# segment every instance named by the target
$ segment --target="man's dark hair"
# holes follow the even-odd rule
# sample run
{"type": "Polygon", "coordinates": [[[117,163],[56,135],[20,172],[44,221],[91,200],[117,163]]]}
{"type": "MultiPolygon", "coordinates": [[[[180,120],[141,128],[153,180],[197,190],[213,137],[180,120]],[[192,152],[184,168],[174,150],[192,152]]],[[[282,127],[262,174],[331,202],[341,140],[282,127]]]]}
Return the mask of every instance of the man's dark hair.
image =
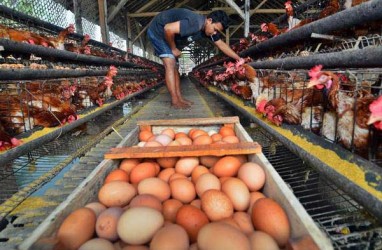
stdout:
{"type": "Polygon", "coordinates": [[[216,10],[218,11],[214,11],[209,14],[208,14],[207,18],[211,18],[212,19],[212,23],[216,23],[219,22],[221,23],[223,27],[223,32],[227,27],[228,29],[229,22],[229,18],[227,14],[224,11],[220,10],[216,10]]]}

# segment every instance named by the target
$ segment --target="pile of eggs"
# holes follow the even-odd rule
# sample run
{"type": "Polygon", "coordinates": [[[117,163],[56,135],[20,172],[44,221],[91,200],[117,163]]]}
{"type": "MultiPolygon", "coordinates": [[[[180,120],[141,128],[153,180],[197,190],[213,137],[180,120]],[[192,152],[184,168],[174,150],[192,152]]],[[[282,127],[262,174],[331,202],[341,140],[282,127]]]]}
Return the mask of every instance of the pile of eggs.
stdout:
{"type": "MultiPolygon", "coordinates": [[[[98,194],[98,200],[74,211],[63,221],[57,233],[57,238],[64,249],[78,249],[83,250],[92,249],[161,249],[165,250],[170,249],[277,249],[285,247],[290,237],[290,225],[287,215],[281,206],[271,198],[267,198],[261,191],[265,182],[265,173],[261,166],[247,160],[246,155],[228,155],[223,157],[211,156],[189,157],[175,157],[151,159],[123,159],[118,168],[108,174],[98,194]]],[[[193,144],[201,143],[201,138],[210,138],[209,143],[227,143],[226,138],[237,138],[232,128],[223,126],[218,133],[211,133],[198,129],[190,130],[187,134],[180,132],[176,133],[171,129],[165,129],[158,136],[144,132],[138,134],[145,147],[150,142],[157,142],[163,145],[175,144],[184,145],[185,138],[193,144]]]]}

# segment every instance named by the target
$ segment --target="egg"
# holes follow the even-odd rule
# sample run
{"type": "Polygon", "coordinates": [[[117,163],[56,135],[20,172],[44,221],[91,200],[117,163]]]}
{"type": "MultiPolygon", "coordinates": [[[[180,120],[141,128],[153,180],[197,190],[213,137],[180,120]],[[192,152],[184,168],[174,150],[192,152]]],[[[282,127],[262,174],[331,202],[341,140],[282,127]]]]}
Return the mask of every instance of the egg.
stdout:
{"type": "Polygon", "coordinates": [[[157,135],[155,140],[161,144],[161,145],[166,146],[173,140],[171,137],[165,134],[159,134],[161,135],[157,135]]]}
{"type": "Polygon", "coordinates": [[[229,198],[231,200],[235,210],[238,211],[244,211],[248,209],[250,200],[250,195],[249,191],[247,187],[243,181],[237,178],[229,178],[229,179],[225,181],[222,185],[222,189],[221,189],[229,198]]]}
{"type": "Polygon", "coordinates": [[[214,249],[218,250],[223,249],[231,249],[250,250],[250,245],[249,240],[246,235],[236,228],[232,226],[225,223],[219,222],[214,222],[208,224],[201,228],[198,235],[197,241],[199,249],[214,249]]]}
{"type": "Polygon", "coordinates": [[[123,213],[118,222],[117,229],[118,234],[121,239],[125,242],[129,244],[135,245],[139,245],[148,243],[159,229],[163,226],[164,222],[164,218],[162,214],[156,210],[152,208],[144,207],[133,207],[135,208],[130,208],[123,213]]]}
{"type": "Polygon", "coordinates": [[[145,143],[144,147],[161,147],[164,145],[160,143],[161,142],[155,141],[149,141],[145,143]]]}
{"type": "Polygon", "coordinates": [[[138,194],[150,194],[156,197],[162,202],[170,198],[171,192],[170,187],[168,183],[156,177],[150,177],[152,178],[147,178],[138,183],[138,194]]]}
{"type": "Polygon", "coordinates": [[[199,158],[197,157],[182,157],[177,161],[175,165],[175,169],[176,173],[178,173],[182,174],[186,176],[190,176],[194,168],[199,165],[199,158]]]}
{"type": "Polygon", "coordinates": [[[205,213],[196,207],[191,205],[183,205],[178,211],[176,217],[176,223],[181,226],[185,229],[190,239],[191,244],[197,240],[198,233],[201,228],[205,225],[209,223],[209,221],[205,213]]]}
{"type": "Polygon", "coordinates": [[[187,179],[180,178],[172,181],[170,183],[171,194],[172,198],[176,199],[182,202],[183,203],[188,203],[195,199],[196,195],[195,187],[194,186],[192,182],[187,179]]]}
{"type": "Polygon", "coordinates": [[[171,249],[178,250],[188,250],[189,246],[189,239],[186,230],[180,226],[175,224],[169,224],[157,231],[152,240],[150,243],[150,249],[153,250],[167,250],[171,249]]]}
{"type": "Polygon", "coordinates": [[[224,126],[220,128],[219,133],[220,134],[224,137],[227,136],[236,136],[236,134],[233,128],[226,126],[224,126]]]}
{"type": "Polygon", "coordinates": [[[114,181],[123,181],[128,182],[129,180],[129,176],[127,172],[123,170],[119,169],[114,169],[116,170],[111,171],[106,177],[104,181],[105,184],[114,181]]]}
{"type": "Polygon", "coordinates": [[[207,132],[209,136],[211,136],[218,133],[218,132],[214,130],[210,130],[207,132]]]}
{"type": "Polygon", "coordinates": [[[188,137],[180,137],[175,140],[176,141],[180,143],[180,145],[192,145],[192,140],[188,137]]]}
{"type": "Polygon", "coordinates": [[[201,209],[201,200],[200,199],[196,199],[192,201],[191,200],[190,205],[192,205],[198,208],[199,209],[201,209]]]}
{"type": "Polygon", "coordinates": [[[169,179],[168,183],[170,183],[174,180],[179,179],[186,179],[188,178],[184,175],[179,173],[175,173],[171,175],[169,179]]]}
{"type": "Polygon", "coordinates": [[[142,180],[148,178],[156,176],[156,172],[157,170],[155,164],[154,164],[151,162],[144,162],[139,164],[132,169],[130,173],[130,182],[134,184],[134,183],[138,183],[142,180]]]}
{"type": "Polygon", "coordinates": [[[251,247],[251,250],[261,250],[265,249],[270,250],[279,250],[278,244],[277,243],[271,236],[264,232],[260,231],[253,231],[249,236],[250,243],[251,247]]]}
{"type": "Polygon", "coordinates": [[[222,138],[223,143],[224,142],[231,143],[239,143],[240,141],[238,137],[231,135],[230,136],[226,136],[222,138]]]}
{"type": "Polygon", "coordinates": [[[149,247],[148,247],[144,245],[128,245],[124,247],[123,246],[122,250],[150,250],[149,247]]]}
{"type": "Polygon", "coordinates": [[[214,164],[213,168],[213,172],[217,177],[230,176],[228,177],[236,176],[242,163],[241,163],[239,159],[233,156],[225,156],[220,159],[214,164]]]}
{"type": "Polygon", "coordinates": [[[175,167],[175,165],[177,162],[179,158],[177,157],[164,157],[162,158],[157,158],[156,160],[159,165],[163,168],[171,168],[175,167]]]}
{"type": "Polygon", "coordinates": [[[250,191],[257,191],[261,189],[264,185],[265,181],[265,173],[262,167],[255,163],[251,162],[248,162],[243,164],[240,168],[238,172],[238,178],[240,179],[246,184],[250,191]]]}
{"type": "Polygon", "coordinates": [[[109,241],[105,239],[99,238],[94,238],[84,243],[78,250],[114,250],[114,245],[109,241]]]}
{"type": "Polygon", "coordinates": [[[212,135],[211,134],[211,138],[213,142],[217,142],[222,140],[223,136],[221,134],[217,133],[212,135]]]}
{"type": "Polygon", "coordinates": [[[195,188],[198,196],[201,197],[202,197],[203,193],[210,189],[221,190],[221,184],[219,180],[215,175],[208,173],[207,173],[200,176],[195,184],[195,188]]]}
{"type": "Polygon", "coordinates": [[[113,181],[102,186],[100,190],[99,189],[98,197],[99,201],[104,205],[108,207],[122,207],[127,205],[130,201],[136,194],[136,189],[130,184],[126,182],[120,181],[113,181]]]}
{"type": "Polygon", "coordinates": [[[65,246],[65,249],[78,249],[82,245],[93,237],[95,231],[96,217],[95,213],[89,208],[79,208],[67,216],[59,228],[57,233],[57,237],[61,243],[65,246]]]}
{"type": "Polygon", "coordinates": [[[156,197],[150,194],[140,194],[142,195],[138,195],[131,200],[129,204],[129,207],[141,207],[139,206],[149,207],[157,210],[160,212],[162,212],[162,206],[163,208],[161,201],[156,197]]]}
{"type": "Polygon", "coordinates": [[[255,192],[251,192],[250,195],[250,202],[249,207],[247,211],[250,214],[252,214],[252,209],[253,205],[258,199],[262,198],[266,198],[266,197],[263,193],[256,191],[255,192]]]}
{"type": "Polygon", "coordinates": [[[200,136],[199,136],[193,140],[193,145],[207,145],[212,143],[213,142],[212,138],[208,135],[202,135],[200,136]]]}
{"type": "Polygon", "coordinates": [[[96,223],[96,227],[95,227],[98,237],[101,238],[111,241],[115,241],[119,238],[117,232],[117,224],[120,217],[124,211],[122,208],[118,207],[113,207],[107,209],[101,213],[97,219],[96,223]]]}
{"type": "Polygon", "coordinates": [[[213,167],[214,165],[221,157],[215,156],[201,156],[199,157],[200,161],[200,164],[209,168],[213,167]]]}
{"type": "Polygon", "coordinates": [[[283,208],[276,202],[272,199],[268,198],[261,198],[256,201],[253,206],[252,211],[252,221],[255,229],[262,231],[268,234],[275,239],[279,247],[284,247],[286,244],[290,236],[290,225],[289,220],[283,208]]]}
{"type": "Polygon", "coordinates": [[[175,139],[182,137],[187,137],[189,136],[185,133],[183,132],[179,132],[175,134],[175,139]]]}
{"type": "Polygon", "coordinates": [[[238,224],[240,229],[244,234],[249,235],[253,232],[254,232],[254,228],[252,222],[251,217],[248,213],[244,212],[235,212],[233,216],[233,218],[237,224],[238,224]]]}
{"type": "Polygon", "coordinates": [[[239,230],[241,230],[241,229],[235,220],[231,217],[227,218],[225,218],[218,221],[219,222],[221,222],[231,226],[239,230]]]}
{"type": "Polygon", "coordinates": [[[141,161],[140,159],[130,158],[131,159],[126,159],[122,160],[119,166],[119,169],[121,169],[128,173],[129,174],[132,168],[138,165],[141,161]]]}
{"type": "Polygon", "coordinates": [[[106,210],[106,206],[105,206],[99,202],[91,202],[93,203],[89,203],[84,206],[93,210],[93,211],[96,215],[97,218],[101,212],[105,210],[106,210]]]}
{"type": "Polygon", "coordinates": [[[175,173],[175,169],[173,168],[165,168],[167,169],[163,169],[158,175],[158,179],[159,178],[164,181],[168,183],[171,176],[172,175],[175,173]]]}
{"type": "Polygon", "coordinates": [[[200,176],[206,173],[209,173],[209,170],[205,167],[201,165],[198,165],[198,166],[194,168],[191,174],[191,179],[194,184],[196,183],[200,176]]]}
{"type": "Polygon", "coordinates": [[[163,215],[165,220],[168,221],[175,223],[176,219],[176,215],[179,209],[179,208],[183,206],[183,203],[177,200],[173,199],[170,199],[163,202],[163,215]]]}
{"type": "Polygon", "coordinates": [[[201,198],[201,203],[202,211],[204,211],[209,219],[209,220],[214,221],[215,221],[233,216],[233,205],[231,201],[226,194],[218,190],[211,189],[204,192],[201,198]]]}
{"type": "Polygon", "coordinates": [[[161,134],[163,134],[169,136],[173,141],[175,137],[175,132],[172,128],[168,128],[163,130],[162,129],[161,134]]]}
{"type": "Polygon", "coordinates": [[[190,136],[190,137],[193,141],[194,140],[198,137],[204,135],[208,136],[208,133],[206,131],[199,129],[195,130],[190,136]]]}
{"type": "Polygon", "coordinates": [[[140,131],[139,134],[139,140],[145,142],[151,137],[153,136],[153,133],[150,131],[144,130],[146,131],[140,131]]]}
{"type": "Polygon", "coordinates": [[[181,145],[178,141],[174,140],[175,141],[171,141],[167,146],[180,146],[181,145]]]}

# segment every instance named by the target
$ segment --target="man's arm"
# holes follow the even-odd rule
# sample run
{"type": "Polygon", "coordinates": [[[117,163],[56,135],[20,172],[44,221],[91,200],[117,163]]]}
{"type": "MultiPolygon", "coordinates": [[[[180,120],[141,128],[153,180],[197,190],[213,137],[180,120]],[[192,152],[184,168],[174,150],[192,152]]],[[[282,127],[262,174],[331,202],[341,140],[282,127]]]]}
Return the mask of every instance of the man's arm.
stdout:
{"type": "Polygon", "coordinates": [[[180,56],[181,54],[181,52],[176,48],[175,39],[175,35],[180,33],[180,23],[178,20],[177,22],[169,23],[164,26],[164,29],[165,39],[169,45],[172,51],[172,52],[176,58],[180,56]]]}
{"type": "Polygon", "coordinates": [[[240,60],[240,56],[233,51],[227,44],[220,39],[220,40],[214,42],[217,47],[226,55],[236,60],[240,60]]]}

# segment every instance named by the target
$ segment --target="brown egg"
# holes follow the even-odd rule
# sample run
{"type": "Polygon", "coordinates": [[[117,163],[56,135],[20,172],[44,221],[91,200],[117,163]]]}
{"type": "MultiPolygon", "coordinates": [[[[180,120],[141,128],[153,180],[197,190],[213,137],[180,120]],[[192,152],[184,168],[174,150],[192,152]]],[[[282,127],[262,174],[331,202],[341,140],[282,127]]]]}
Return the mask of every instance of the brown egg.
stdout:
{"type": "Polygon", "coordinates": [[[197,243],[196,241],[195,243],[191,244],[189,248],[189,250],[199,250],[197,243]]]}
{"type": "Polygon", "coordinates": [[[185,133],[183,132],[179,132],[175,134],[175,139],[177,139],[181,137],[187,137],[189,136],[185,133]]]}
{"type": "Polygon", "coordinates": [[[152,136],[148,138],[147,142],[154,141],[156,141],[156,135],[153,134],[152,136]]]}
{"type": "Polygon", "coordinates": [[[106,206],[105,206],[99,202],[91,202],[93,203],[89,203],[84,207],[90,208],[96,215],[97,218],[101,212],[105,210],[106,210],[106,206]]]}
{"type": "Polygon", "coordinates": [[[216,176],[219,177],[228,176],[233,177],[231,176],[236,176],[240,167],[242,163],[240,162],[238,158],[231,156],[225,156],[218,160],[213,167],[213,171],[216,176]]]}
{"type": "Polygon", "coordinates": [[[163,168],[174,168],[179,158],[177,157],[164,157],[162,158],[157,158],[157,163],[163,168]]]}
{"type": "Polygon", "coordinates": [[[157,135],[155,141],[159,142],[161,145],[166,146],[172,141],[172,138],[169,136],[165,134],[159,134],[161,135],[157,135]]]}
{"type": "Polygon", "coordinates": [[[222,138],[223,143],[224,142],[231,143],[239,143],[240,141],[238,137],[232,135],[230,136],[226,136],[222,138]]]}
{"type": "Polygon", "coordinates": [[[124,247],[123,246],[122,250],[150,250],[150,248],[144,245],[128,245],[124,247]]]}
{"type": "Polygon", "coordinates": [[[205,225],[209,223],[209,221],[205,213],[196,207],[191,205],[183,205],[178,211],[176,217],[176,223],[181,226],[185,229],[190,239],[191,243],[195,242],[197,239],[198,233],[201,228],[205,225]]]}
{"type": "Polygon", "coordinates": [[[231,217],[227,218],[225,218],[218,221],[219,222],[227,224],[239,230],[241,230],[241,229],[235,220],[231,217]]]}
{"type": "Polygon", "coordinates": [[[236,134],[233,128],[226,126],[224,126],[220,128],[219,133],[220,134],[224,137],[227,136],[236,136],[236,134]]]}
{"type": "Polygon", "coordinates": [[[233,218],[238,225],[239,225],[240,229],[244,234],[249,235],[253,233],[254,232],[254,228],[252,222],[251,217],[248,213],[244,212],[235,212],[233,216],[233,218]]]}
{"type": "Polygon", "coordinates": [[[284,247],[286,244],[290,236],[290,225],[289,220],[284,210],[278,203],[273,200],[269,198],[261,198],[254,203],[252,210],[252,221],[255,229],[262,231],[268,234],[275,239],[279,246],[280,247],[284,247]]]}
{"type": "Polygon", "coordinates": [[[222,136],[221,134],[217,133],[212,135],[211,134],[211,138],[213,142],[221,141],[223,137],[222,136]]]}
{"type": "Polygon", "coordinates": [[[251,246],[251,250],[261,250],[265,249],[270,250],[279,250],[279,247],[277,243],[271,236],[264,232],[260,231],[253,231],[249,236],[249,238],[251,246]]]}
{"type": "Polygon", "coordinates": [[[184,179],[180,178],[182,179],[176,179],[170,182],[171,194],[172,198],[176,199],[182,202],[183,203],[188,203],[195,199],[196,195],[195,187],[194,186],[192,182],[187,179],[184,179]]]}
{"type": "Polygon", "coordinates": [[[206,225],[199,231],[197,242],[200,249],[218,249],[216,250],[225,249],[231,249],[250,250],[249,240],[246,235],[239,230],[232,226],[225,223],[219,222],[214,222],[206,225]]]}
{"type": "Polygon", "coordinates": [[[171,142],[166,146],[180,146],[181,145],[178,141],[175,140],[171,142]]]}
{"type": "Polygon", "coordinates": [[[199,158],[197,157],[182,157],[176,162],[175,166],[175,170],[177,174],[178,173],[182,174],[186,176],[190,176],[194,168],[199,165],[199,158]]]}
{"type": "Polygon", "coordinates": [[[163,146],[160,142],[156,141],[149,141],[145,143],[144,147],[161,147],[163,146]]]}
{"type": "Polygon", "coordinates": [[[199,209],[201,209],[201,200],[200,199],[196,199],[192,201],[191,200],[190,205],[192,205],[198,208],[199,209]]]}
{"type": "Polygon", "coordinates": [[[57,237],[61,243],[65,246],[65,249],[77,249],[86,242],[92,238],[95,231],[96,217],[95,213],[89,208],[79,208],[71,213],[63,222],[59,228],[57,233],[57,237]]]}
{"type": "Polygon", "coordinates": [[[221,184],[222,185],[223,185],[225,181],[231,178],[234,178],[232,177],[224,176],[226,177],[220,177],[219,180],[221,184]]]}
{"type": "Polygon", "coordinates": [[[184,204],[179,201],[174,199],[170,199],[163,202],[163,215],[165,220],[168,221],[175,223],[176,219],[176,215],[180,207],[184,206],[182,205],[184,204]]]}
{"type": "Polygon", "coordinates": [[[138,195],[131,200],[129,206],[130,207],[138,207],[143,206],[152,208],[157,210],[160,212],[162,212],[163,207],[161,201],[156,197],[150,194],[140,194],[142,195],[138,195]]]}
{"type": "Polygon", "coordinates": [[[263,193],[256,191],[255,192],[251,192],[250,195],[250,202],[249,207],[247,211],[251,216],[252,213],[252,209],[253,205],[258,199],[262,198],[266,198],[266,197],[263,193]]]}
{"type": "Polygon", "coordinates": [[[170,183],[174,180],[179,179],[186,179],[188,178],[184,175],[179,173],[174,173],[174,174],[170,176],[168,183],[170,183]]]}
{"type": "Polygon", "coordinates": [[[173,168],[167,168],[165,169],[164,169],[159,173],[158,178],[159,178],[168,183],[171,176],[172,175],[175,173],[175,169],[173,168]]]}
{"type": "Polygon", "coordinates": [[[202,135],[200,136],[199,136],[193,140],[193,145],[207,145],[212,143],[213,142],[211,137],[208,135],[202,135]]]}
{"type": "Polygon", "coordinates": [[[164,218],[162,214],[156,210],[152,208],[146,207],[134,207],[130,208],[123,213],[118,222],[117,231],[120,238],[125,242],[132,245],[142,245],[150,242],[152,238],[159,229],[163,226],[164,222],[164,218]]]}
{"type": "Polygon", "coordinates": [[[201,198],[201,201],[202,211],[204,211],[209,219],[209,220],[214,221],[215,221],[230,217],[233,215],[233,205],[227,195],[222,192],[218,190],[215,190],[211,189],[204,192],[201,198]]]}
{"type": "Polygon", "coordinates": [[[214,175],[210,173],[207,173],[200,176],[195,184],[195,188],[198,196],[201,197],[202,197],[203,193],[208,190],[213,189],[217,190],[221,190],[221,185],[219,179],[214,175]]]}
{"type": "Polygon", "coordinates": [[[161,134],[163,134],[169,136],[173,141],[175,137],[175,132],[172,128],[168,128],[163,130],[162,129],[161,134]]]}
{"type": "Polygon", "coordinates": [[[152,240],[150,243],[150,249],[153,250],[167,250],[171,249],[178,250],[188,250],[189,246],[189,239],[186,230],[180,226],[175,224],[168,224],[170,225],[166,225],[158,231],[157,231],[152,240]]]}
{"type": "Polygon", "coordinates": [[[188,137],[192,138],[191,137],[191,136],[194,132],[198,130],[197,128],[193,128],[189,130],[188,133],[188,137]]]}
{"type": "Polygon", "coordinates": [[[199,129],[198,129],[194,131],[190,137],[193,141],[194,140],[198,137],[203,135],[207,135],[208,137],[208,133],[206,131],[199,129]]]}
{"type": "Polygon", "coordinates": [[[262,167],[255,163],[251,162],[248,162],[243,164],[240,168],[238,172],[238,178],[240,179],[246,184],[250,191],[257,191],[261,189],[264,185],[265,181],[265,173],[262,167]]]}
{"type": "Polygon", "coordinates": [[[138,183],[138,194],[150,194],[156,197],[162,202],[170,198],[171,192],[170,188],[168,183],[156,177],[150,177],[152,178],[147,178],[138,183]]]}
{"type": "Polygon", "coordinates": [[[119,166],[119,168],[125,171],[129,174],[132,168],[139,164],[141,161],[141,159],[136,159],[132,158],[130,159],[126,159],[122,160],[122,161],[119,166]]]}
{"type": "Polygon", "coordinates": [[[225,181],[221,189],[229,198],[231,200],[235,210],[238,211],[244,211],[248,209],[250,201],[250,194],[248,188],[243,181],[237,178],[232,177],[225,181]]]}
{"type": "Polygon", "coordinates": [[[217,156],[201,156],[199,157],[200,161],[200,164],[209,168],[213,167],[214,165],[221,157],[217,156]]]}
{"type": "Polygon", "coordinates": [[[150,131],[141,131],[139,134],[139,140],[142,141],[146,142],[149,138],[153,136],[153,133],[150,131]]]}
{"type": "Polygon", "coordinates": [[[157,171],[156,167],[153,163],[149,162],[143,162],[134,167],[131,171],[130,176],[130,182],[134,184],[137,183],[146,178],[148,178],[156,176],[156,171],[157,171]]]}
{"type": "Polygon", "coordinates": [[[101,238],[111,241],[116,241],[119,237],[117,233],[117,224],[120,217],[124,211],[122,208],[118,207],[113,207],[107,209],[101,213],[97,219],[96,223],[96,227],[95,227],[98,237],[101,238]]]}
{"type": "Polygon", "coordinates": [[[209,173],[209,170],[205,167],[201,165],[198,165],[198,166],[194,168],[191,174],[191,179],[194,184],[195,184],[199,177],[204,174],[207,173],[209,173]]]}
{"type": "Polygon", "coordinates": [[[127,172],[123,170],[119,169],[114,169],[116,170],[111,171],[106,177],[104,181],[104,184],[114,181],[123,181],[128,182],[129,180],[129,176],[127,172]]]}
{"type": "Polygon", "coordinates": [[[84,243],[78,250],[95,250],[99,249],[106,250],[114,250],[114,248],[113,244],[109,241],[105,239],[99,238],[94,238],[84,243]]]}
{"type": "Polygon", "coordinates": [[[190,138],[186,137],[180,137],[175,140],[176,141],[178,142],[182,145],[192,145],[192,140],[190,138]]]}
{"type": "Polygon", "coordinates": [[[130,201],[136,194],[136,189],[130,184],[126,182],[118,181],[113,181],[102,186],[98,194],[98,198],[101,203],[107,207],[123,207],[127,205],[130,201]]]}

